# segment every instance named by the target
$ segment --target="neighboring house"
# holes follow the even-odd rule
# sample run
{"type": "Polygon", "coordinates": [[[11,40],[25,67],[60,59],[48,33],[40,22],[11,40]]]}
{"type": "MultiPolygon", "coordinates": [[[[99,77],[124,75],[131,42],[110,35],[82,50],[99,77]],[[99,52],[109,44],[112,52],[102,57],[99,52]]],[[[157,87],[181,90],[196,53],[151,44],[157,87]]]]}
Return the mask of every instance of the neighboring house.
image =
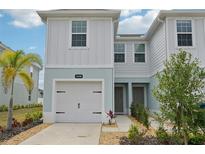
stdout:
{"type": "Polygon", "coordinates": [[[38,89],[38,103],[43,103],[43,90],[42,89],[38,89]]]}
{"type": "Polygon", "coordinates": [[[155,83],[155,74],[163,69],[163,62],[168,58],[171,53],[176,53],[180,47],[191,52],[194,57],[198,57],[201,61],[201,66],[205,67],[205,10],[181,10],[161,11],[152,24],[146,34],[142,35],[127,34],[119,35],[117,34],[120,12],[119,10],[57,10],[53,11],[38,11],[38,13],[47,25],[45,70],[44,93],[44,122],[107,122],[106,112],[111,110],[118,114],[130,114],[130,107],[132,103],[143,103],[151,112],[159,111],[159,105],[152,95],[152,90],[155,83]]]}
{"type": "MultiPolygon", "coordinates": [[[[32,76],[34,83],[34,87],[31,94],[29,95],[28,91],[26,89],[23,84],[23,83],[20,78],[17,77],[15,80],[14,87],[14,105],[17,104],[22,104],[37,103],[38,101],[38,86],[39,76],[39,72],[41,69],[37,64],[33,64],[31,67],[25,68],[28,72],[29,71],[32,76]]],[[[0,67],[0,105],[4,105],[2,104],[8,105],[9,103],[10,96],[10,92],[9,90],[7,94],[4,93],[4,90],[2,86],[1,77],[1,73],[2,69],[0,67]]],[[[12,50],[12,49],[8,47],[4,44],[1,41],[0,43],[0,52],[1,52],[6,49],[8,49],[12,50]]]]}

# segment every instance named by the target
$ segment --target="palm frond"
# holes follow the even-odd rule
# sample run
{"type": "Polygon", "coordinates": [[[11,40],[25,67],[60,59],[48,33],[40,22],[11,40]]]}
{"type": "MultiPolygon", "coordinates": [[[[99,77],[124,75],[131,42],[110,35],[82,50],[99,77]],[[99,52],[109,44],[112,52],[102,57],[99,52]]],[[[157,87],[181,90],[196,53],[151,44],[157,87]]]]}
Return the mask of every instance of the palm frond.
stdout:
{"type": "Polygon", "coordinates": [[[25,55],[19,59],[18,60],[16,64],[17,68],[17,70],[19,70],[25,67],[25,66],[29,66],[33,63],[37,63],[38,64],[42,67],[42,61],[39,55],[31,53],[29,54],[27,54],[25,55]]]}
{"type": "Polygon", "coordinates": [[[28,91],[28,92],[33,90],[34,84],[32,79],[29,73],[23,70],[22,69],[19,73],[18,71],[18,75],[21,79],[23,81],[24,85],[28,91]]]}
{"type": "Polygon", "coordinates": [[[11,67],[4,67],[2,70],[1,81],[2,79],[2,85],[4,88],[4,92],[7,93],[9,88],[10,88],[13,80],[14,80],[16,73],[16,72],[15,68],[11,67]]]}
{"type": "Polygon", "coordinates": [[[11,66],[12,64],[13,59],[15,55],[15,52],[7,49],[5,50],[2,51],[4,52],[0,53],[0,67],[11,66]]]}
{"type": "Polygon", "coordinates": [[[12,58],[12,66],[15,67],[16,67],[16,66],[18,59],[22,59],[21,58],[24,54],[25,53],[21,50],[17,50],[15,53],[15,54],[12,58]]]}

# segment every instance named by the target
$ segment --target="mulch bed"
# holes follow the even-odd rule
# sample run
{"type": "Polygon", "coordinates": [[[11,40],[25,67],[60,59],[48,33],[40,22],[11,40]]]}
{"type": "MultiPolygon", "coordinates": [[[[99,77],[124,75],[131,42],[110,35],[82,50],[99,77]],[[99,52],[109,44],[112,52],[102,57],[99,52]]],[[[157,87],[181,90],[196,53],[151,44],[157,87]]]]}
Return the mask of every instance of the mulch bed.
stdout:
{"type": "Polygon", "coordinates": [[[129,141],[127,137],[123,136],[125,137],[121,137],[119,143],[121,145],[160,145],[161,143],[160,144],[156,137],[152,136],[145,136],[136,144],[133,143],[129,141]]]}
{"type": "Polygon", "coordinates": [[[13,129],[9,131],[7,130],[2,130],[0,133],[0,142],[4,142],[4,141],[9,139],[14,136],[31,128],[41,124],[43,123],[43,120],[39,120],[28,124],[24,126],[23,126],[19,123],[13,128],[11,128],[13,129]]]}
{"type": "Polygon", "coordinates": [[[5,134],[1,135],[1,136],[5,137],[0,140],[0,145],[16,145],[22,142],[28,138],[34,135],[44,129],[48,127],[49,126],[51,125],[49,124],[44,124],[40,123],[36,124],[38,123],[31,125],[26,128],[22,128],[21,130],[14,130],[11,132],[7,133],[7,135],[5,134]]]}
{"type": "Polygon", "coordinates": [[[119,145],[120,143],[120,138],[123,137],[127,136],[129,134],[125,132],[101,132],[100,139],[100,140],[99,144],[106,145],[119,145]]]}

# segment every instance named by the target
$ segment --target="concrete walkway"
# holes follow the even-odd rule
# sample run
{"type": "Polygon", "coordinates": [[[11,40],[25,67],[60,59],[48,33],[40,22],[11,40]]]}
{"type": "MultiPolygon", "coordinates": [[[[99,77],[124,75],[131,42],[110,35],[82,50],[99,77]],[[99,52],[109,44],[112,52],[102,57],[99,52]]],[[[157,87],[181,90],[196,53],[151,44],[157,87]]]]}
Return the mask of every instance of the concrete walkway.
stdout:
{"type": "Polygon", "coordinates": [[[117,128],[113,127],[114,128],[110,127],[102,127],[102,131],[105,132],[128,132],[129,129],[131,124],[132,124],[132,121],[127,117],[129,116],[123,115],[117,115],[115,119],[118,127],[117,128]]]}
{"type": "Polygon", "coordinates": [[[101,124],[90,124],[86,123],[84,124],[64,123],[56,123],[45,129],[33,136],[21,143],[23,145],[95,145],[99,144],[99,141],[101,129],[101,124]]]}

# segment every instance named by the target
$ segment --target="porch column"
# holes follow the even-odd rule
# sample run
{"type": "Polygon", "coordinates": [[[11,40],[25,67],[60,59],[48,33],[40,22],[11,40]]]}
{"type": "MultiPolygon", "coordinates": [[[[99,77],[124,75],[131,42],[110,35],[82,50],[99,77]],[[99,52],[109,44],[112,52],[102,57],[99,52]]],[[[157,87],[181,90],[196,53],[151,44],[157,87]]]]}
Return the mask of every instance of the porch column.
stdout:
{"type": "Polygon", "coordinates": [[[132,102],[133,99],[132,96],[133,98],[132,93],[132,83],[130,81],[128,84],[128,101],[129,105],[128,110],[129,108],[129,116],[131,114],[130,109],[132,102]]]}

